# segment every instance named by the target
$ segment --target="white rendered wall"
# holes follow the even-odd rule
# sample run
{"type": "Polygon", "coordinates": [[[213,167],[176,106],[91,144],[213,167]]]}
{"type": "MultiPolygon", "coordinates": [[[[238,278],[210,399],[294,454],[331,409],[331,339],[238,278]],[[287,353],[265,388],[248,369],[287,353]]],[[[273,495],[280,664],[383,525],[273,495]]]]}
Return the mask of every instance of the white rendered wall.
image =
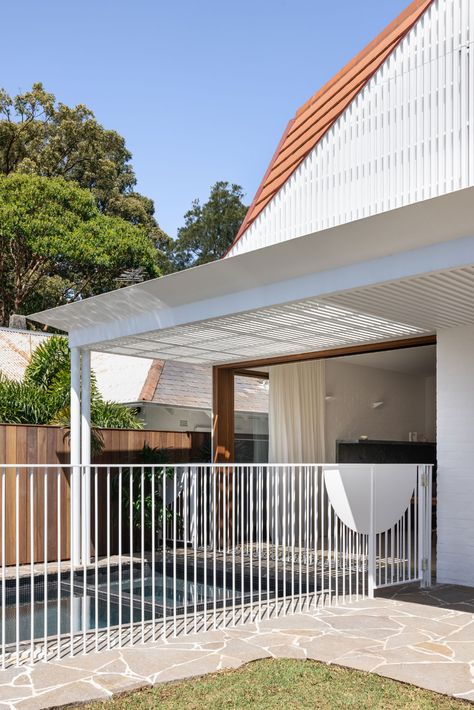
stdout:
{"type": "Polygon", "coordinates": [[[434,441],[434,433],[429,427],[434,415],[434,402],[426,397],[426,377],[402,373],[329,360],[326,363],[326,394],[334,398],[326,402],[326,451],[328,463],[335,461],[335,440],[353,440],[365,435],[372,439],[385,440],[408,441],[409,431],[417,431],[419,440],[425,437],[429,440],[434,441]],[[374,409],[371,404],[382,400],[384,405],[374,409]]]}
{"type": "Polygon", "coordinates": [[[438,332],[437,359],[437,416],[438,438],[438,480],[437,503],[438,516],[437,527],[438,534],[437,555],[437,581],[474,586],[474,324],[438,332]]]}
{"type": "Polygon", "coordinates": [[[338,225],[474,185],[474,37],[474,2],[470,0],[436,0],[316,147],[312,151],[230,251],[231,256],[338,225]]]}
{"type": "MultiPolygon", "coordinates": [[[[183,432],[196,431],[211,431],[211,411],[203,409],[193,409],[181,407],[174,407],[158,404],[144,404],[141,409],[141,415],[145,428],[154,430],[183,432]]],[[[257,412],[248,413],[235,412],[235,434],[243,434],[268,435],[268,414],[257,412]]]]}

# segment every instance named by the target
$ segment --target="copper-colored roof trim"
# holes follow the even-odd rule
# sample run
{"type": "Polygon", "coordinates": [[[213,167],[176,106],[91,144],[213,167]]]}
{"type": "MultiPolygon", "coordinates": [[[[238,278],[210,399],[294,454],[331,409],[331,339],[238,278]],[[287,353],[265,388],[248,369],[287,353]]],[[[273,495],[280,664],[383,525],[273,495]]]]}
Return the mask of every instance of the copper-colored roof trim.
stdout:
{"type": "Polygon", "coordinates": [[[314,148],[374,75],[424,13],[435,0],[414,0],[396,19],[334,77],[299,109],[288,125],[230,250],[306,157],[314,148]]]}

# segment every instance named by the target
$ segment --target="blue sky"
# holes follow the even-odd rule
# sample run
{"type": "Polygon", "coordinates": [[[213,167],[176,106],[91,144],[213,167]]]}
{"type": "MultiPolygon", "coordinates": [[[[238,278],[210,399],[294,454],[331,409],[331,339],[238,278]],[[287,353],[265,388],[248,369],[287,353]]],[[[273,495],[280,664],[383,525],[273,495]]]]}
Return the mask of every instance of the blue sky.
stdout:
{"type": "Polygon", "coordinates": [[[29,88],[34,81],[40,81],[65,104],[84,103],[93,109],[99,121],[123,134],[132,153],[140,191],[154,199],[159,224],[173,237],[194,197],[205,200],[214,181],[226,180],[243,185],[249,204],[288,120],[305,101],[408,4],[406,0],[186,0],[27,0],[2,4],[2,40],[0,44],[1,85],[12,93],[29,88]]]}

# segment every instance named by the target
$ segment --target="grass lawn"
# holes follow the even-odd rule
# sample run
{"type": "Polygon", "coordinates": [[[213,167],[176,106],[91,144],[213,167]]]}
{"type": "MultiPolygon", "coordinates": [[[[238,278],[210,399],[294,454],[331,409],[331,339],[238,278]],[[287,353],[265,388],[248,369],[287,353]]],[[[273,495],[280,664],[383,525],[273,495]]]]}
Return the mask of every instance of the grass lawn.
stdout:
{"type": "Polygon", "coordinates": [[[287,710],[304,709],[319,710],[344,708],[390,710],[399,708],[449,710],[472,707],[470,703],[452,699],[372,674],[326,665],[313,661],[267,659],[250,663],[236,670],[223,671],[196,679],[161,685],[142,691],[137,691],[108,701],[92,703],[84,706],[90,710],[143,710],[151,708],[181,710],[213,710],[229,708],[236,709],[271,710],[283,708],[287,710]]]}

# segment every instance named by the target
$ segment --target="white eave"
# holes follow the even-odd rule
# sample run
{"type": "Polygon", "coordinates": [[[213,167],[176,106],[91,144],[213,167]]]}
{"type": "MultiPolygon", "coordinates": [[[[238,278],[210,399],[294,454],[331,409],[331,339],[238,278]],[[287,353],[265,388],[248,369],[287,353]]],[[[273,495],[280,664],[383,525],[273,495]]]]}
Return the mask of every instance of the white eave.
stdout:
{"type": "Polygon", "coordinates": [[[32,315],[29,319],[69,332],[71,345],[128,355],[212,364],[275,356],[427,333],[462,322],[474,322],[474,188],[470,188],[254,251],[32,315]],[[425,280],[440,272],[432,285],[425,280]],[[392,285],[396,287],[392,295],[386,289],[392,285]],[[385,289],[380,298],[374,289],[385,289]]]}

